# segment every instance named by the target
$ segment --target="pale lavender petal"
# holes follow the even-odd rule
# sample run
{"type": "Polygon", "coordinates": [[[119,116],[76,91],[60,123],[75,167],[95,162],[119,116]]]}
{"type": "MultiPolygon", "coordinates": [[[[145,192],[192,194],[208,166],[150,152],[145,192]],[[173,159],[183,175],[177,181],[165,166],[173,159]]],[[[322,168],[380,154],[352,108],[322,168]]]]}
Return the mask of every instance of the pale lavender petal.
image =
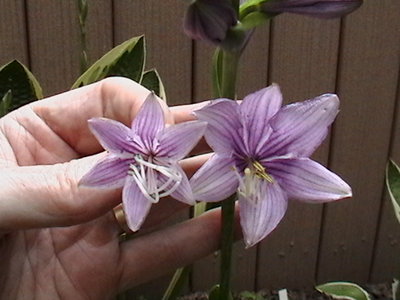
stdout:
{"type": "Polygon", "coordinates": [[[303,158],[301,159],[287,159],[271,161],[265,164],[268,173],[269,171],[291,198],[312,202],[325,202],[353,196],[350,186],[345,182],[341,178],[318,163],[308,158],[303,158]]]}
{"type": "Polygon", "coordinates": [[[283,217],[287,209],[287,196],[285,193],[277,183],[270,183],[264,180],[260,185],[260,190],[251,199],[245,198],[240,192],[239,195],[240,221],[244,237],[246,247],[251,247],[260,241],[275,229],[283,217]]]}
{"type": "Polygon", "coordinates": [[[184,203],[191,205],[195,205],[195,200],[193,194],[189,181],[186,174],[180,166],[179,165],[175,167],[178,169],[182,176],[182,180],[181,182],[175,191],[171,193],[171,196],[177,200],[184,203]]]}
{"type": "Polygon", "coordinates": [[[215,152],[231,154],[234,150],[242,154],[245,150],[242,139],[239,134],[239,131],[242,131],[242,125],[240,124],[238,111],[239,106],[235,101],[224,99],[215,100],[214,102],[201,109],[194,112],[200,121],[206,121],[208,125],[205,134],[206,141],[215,152]]]}
{"type": "Polygon", "coordinates": [[[296,103],[283,107],[271,120],[270,125],[274,131],[271,135],[263,150],[258,154],[262,157],[275,156],[291,154],[300,157],[306,157],[310,156],[326,137],[329,127],[334,120],[338,112],[339,104],[339,100],[337,96],[333,94],[326,94],[311,100],[296,103]]]}
{"type": "Polygon", "coordinates": [[[156,96],[152,91],[149,95],[144,102],[141,108],[132,123],[132,129],[134,133],[140,136],[148,149],[150,149],[153,141],[157,133],[165,127],[164,120],[164,113],[160,103],[156,96]]]}
{"type": "Polygon", "coordinates": [[[105,149],[115,154],[132,153],[140,153],[143,151],[143,147],[133,141],[132,133],[130,128],[119,122],[114,120],[103,118],[93,118],[88,121],[88,125],[90,130],[95,136],[103,147],[105,149]]]}
{"type": "Polygon", "coordinates": [[[88,187],[105,188],[109,189],[122,187],[124,185],[125,179],[128,175],[129,165],[132,161],[131,159],[123,159],[119,157],[112,155],[108,155],[100,160],[89,172],[85,174],[79,182],[79,185],[88,187]]]}
{"type": "Polygon", "coordinates": [[[192,188],[195,199],[199,201],[212,202],[220,201],[232,195],[238,186],[238,172],[234,170],[235,164],[234,160],[230,157],[218,154],[214,154],[192,177],[190,180],[190,184],[192,188]]]}
{"type": "Polygon", "coordinates": [[[255,155],[262,149],[272,131],[269,125],[270,119],[280,110],[282,103],[282,95],[278,85],[272,85],[268,87],[251,94],[245,97],[240,105],[240,115],[244,128],[244,138],[248,145],[250,154],[255,155]]]}
{"type": "Polygon", "coordinates": [[[127,178],[123,190],[122,195],[123,207],[127,224],[129,228],[133,231],[139,230],[150,210],[152,202],[147,199],[140,190],[135,181],[131,178],[127,178]]]}
{"type": "Polygon", "coordinates": [[[158,137],[157,135],[158,144],[155,148],[155,156],[160,157],[165,157],[173,159],[178,160],[182,159],[187,156],[203,135],[206,129],[207,123],[198,121],[193,121],[189,122],[186,122],[175,125],[170,126],[159,132],[158,137]]]}

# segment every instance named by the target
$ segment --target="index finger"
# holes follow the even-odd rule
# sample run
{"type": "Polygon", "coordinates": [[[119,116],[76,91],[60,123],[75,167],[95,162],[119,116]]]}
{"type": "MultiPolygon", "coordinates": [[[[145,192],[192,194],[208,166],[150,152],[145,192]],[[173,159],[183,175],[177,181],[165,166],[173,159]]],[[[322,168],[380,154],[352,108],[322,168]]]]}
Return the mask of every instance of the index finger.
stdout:
{"type": "MultiPolygon", "coordinates": [[[[96,117],[104,117],[116,120],[129,126],[150,91],[137,83],[128,79],[115,77],[103,80],[94,84],[70,91],[39,101],[35,102],[30,105],[31,109],[44,121],[49,128],[66,142],[77,152],[81,155],[88,155],[102,151],[102,148],[90,131],[87,125],[87,120],[96,117]]],[[[174,118],[164,102],[160,100],[165,114],[165,119],[166,123],[174,123],[174,118]]]]}

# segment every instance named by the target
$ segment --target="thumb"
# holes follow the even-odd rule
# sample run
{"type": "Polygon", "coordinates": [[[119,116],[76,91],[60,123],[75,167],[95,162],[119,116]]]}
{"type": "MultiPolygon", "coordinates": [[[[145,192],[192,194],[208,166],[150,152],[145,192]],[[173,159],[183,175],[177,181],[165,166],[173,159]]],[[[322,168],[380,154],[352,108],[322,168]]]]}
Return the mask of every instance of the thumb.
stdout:
{"type": "Polygon", "coordinates": [[[66,226],[86,222],[103,214],[115,207],[121,200],[120,189],[100,191],[78,186],[79,180],[105,153],[94,155],[64,163],[51,165],[27,166],[7,169],[0,174],[0,183],[2,187],[0,191],[0,230],[8,231],[12,230],[43,227],[66,226]]]}

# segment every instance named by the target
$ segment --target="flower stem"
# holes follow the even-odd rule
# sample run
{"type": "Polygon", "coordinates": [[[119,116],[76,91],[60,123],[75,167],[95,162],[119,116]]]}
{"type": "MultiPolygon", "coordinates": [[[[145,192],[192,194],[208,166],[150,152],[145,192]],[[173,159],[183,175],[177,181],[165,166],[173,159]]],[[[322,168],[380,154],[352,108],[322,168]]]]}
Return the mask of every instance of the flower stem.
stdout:
{"type": "MultiPolygon", "coordinates": [[[[234,223],[235,205],[236,193],[223,201],[221,206],[222,212],[221,247],[220,281],[219,299],[222,300],[230,299],[231,268],[232,262],[232,251],[234,236],[234,223]]],[[[213,65],[214,74],[213,78],[214,84],[214,91],[215,97],[227,98],[235,100],[236,96],[236,85],[238,66],[240,56],[240,52],[230,52],[217,49],[214,58],[214,67],[213,65]]]]}
{"type": "Polygon", "coordinates": [[[222,203],[222,216],[221,249],[220,276],[220,286],[219,299],[222,300],[230,299],[231,272],[232,266],[232,252],[234,237],[234,223],[235,203],[236,193],[230,197],[226,199],[222,203]]]}
{"type": "Polygon", "coordinates": [[[234,100],[235,100],[236,96],[236,84],[238,64],[240,56],[240,53],[234,52],[222,51],[222,64],[221,68],[220,89],[220,97],[228,98],[234,100]]]}

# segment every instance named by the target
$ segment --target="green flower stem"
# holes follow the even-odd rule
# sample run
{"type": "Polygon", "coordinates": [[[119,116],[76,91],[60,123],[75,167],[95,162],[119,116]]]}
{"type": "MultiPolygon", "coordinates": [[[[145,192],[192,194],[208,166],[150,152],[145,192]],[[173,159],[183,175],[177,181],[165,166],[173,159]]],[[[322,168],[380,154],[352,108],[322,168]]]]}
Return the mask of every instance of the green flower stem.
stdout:
{"type": "Polygon", "coordinates": [[[227,98],[235,100],[236,96],[236,86],[237,72],[240,55],[240,52],[234,52],[222,51],[221,53],[222,57],[220,75],[220,93],[219,97],[227,98]]]}
{"type": "Polygon", "coordinates": [[[235,204],[236,194],[233,194],[232,196],[226,199],[222,203],[222,219],[221,242],[221,251],[220,274],[220,286],[219,299],[222,300],[230,299],[230,295],[232,260],[232,253],[234,237],[234,226],[235,204]]]}
{"type": "MultiPolygon", "coordinates": [[[[222,300],[230,299],[230,292],[232,257],[232,250],[234,238],[234,225],[235,205],[236,193],[223,201],[221,206],[222,212],[221,247],[220,281],[219,299],[222,300]]],[[[216,97],[228,98],[235,100],[236,96],[236,85],[238,66],[240,56],[240,52],[230,52],[217,49],[214,58],[214,67],[213,65],[214,74],[213,79],[214,93],[216,97]]]]}

